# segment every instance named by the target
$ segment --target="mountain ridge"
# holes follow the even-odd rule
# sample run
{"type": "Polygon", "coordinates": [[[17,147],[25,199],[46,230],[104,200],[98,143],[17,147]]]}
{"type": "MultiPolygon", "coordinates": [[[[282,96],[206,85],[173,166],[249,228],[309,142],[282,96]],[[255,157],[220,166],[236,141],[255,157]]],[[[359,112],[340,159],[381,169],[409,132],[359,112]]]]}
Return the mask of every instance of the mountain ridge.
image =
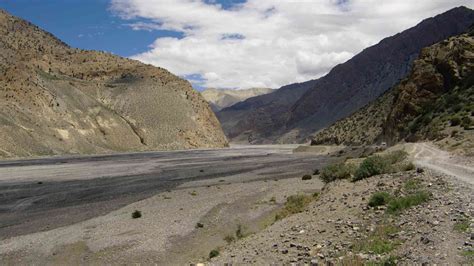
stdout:
{"type": "Polygon", "coordinates": [[[91,51],[72,48],[51,34],[24,20],[10,15],[4,11],[0,11],[0,50],[2,55],[0,59],[0,104],[1,108],[0,113],[0,157],[20,157],[63,154],[86,154],[196,148],[223,147],[227,145],[226,139],[214,114],[205,100],[191,87],[190,83],[175,76],[165,69],[143,64],[138,61],[119,57],[105,52],[91,51]]]}
{"type": "MultiPolygon", "coordinates": [[[[325,76],[317,80],[309,81],[309,88],[300,89],[301,95],[296,101],[285,104],[274,104],[263,101],[261,105],[257,104],[260,100],[270,98],[273,93],[285,94],[277,91],[263,97],[251,98],[245,102],[254,104],[246,108],[242,121],[235,122],[230,113],[239,118],[237,107],[242,106],[238,104],[220,111],[217,115],[220,120],[226,134],[232,141],[245,139],[249,135],[248,143],[292,143],[306,141],[313,133],[354,112],[379,96],[389,89],[408,74],[411,64],[422,48],[452,36],[466,32],[474,22],[474,11],[464,7],[458,7],[445,12],[432,18],[428,18],[409,29],[390,37],[384,39],[377,44],[364,50],[346,62],[335,67],[325,76]],[[259,121],[269,121],[274,122],[272,127],[258,126],[259,121]]],[[[298,87],[297,83],[288,86],[298,87]]]]}

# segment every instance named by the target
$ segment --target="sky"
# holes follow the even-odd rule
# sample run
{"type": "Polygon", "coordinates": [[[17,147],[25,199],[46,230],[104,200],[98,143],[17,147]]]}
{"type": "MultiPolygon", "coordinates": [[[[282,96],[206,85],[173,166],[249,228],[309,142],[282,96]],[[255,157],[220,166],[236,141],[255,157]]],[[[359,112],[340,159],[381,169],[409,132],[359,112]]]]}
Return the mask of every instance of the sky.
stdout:
{"type": "Polygon", "coordinates": [[[461,5],[474,8],[474,1],[469,0],[261,0],[0,0],[0,8],[29,21],[52,33],[70,45],[77,48],[106,51],[162,67],[188,80],[199,90],[207,87],[240,89],[258,87],[277,88],[290,83],[301,82],[323,76],[334,66],[346,61],[365,48],[377,43],[382,39],[414,26],[422,20],[461,5]]]}

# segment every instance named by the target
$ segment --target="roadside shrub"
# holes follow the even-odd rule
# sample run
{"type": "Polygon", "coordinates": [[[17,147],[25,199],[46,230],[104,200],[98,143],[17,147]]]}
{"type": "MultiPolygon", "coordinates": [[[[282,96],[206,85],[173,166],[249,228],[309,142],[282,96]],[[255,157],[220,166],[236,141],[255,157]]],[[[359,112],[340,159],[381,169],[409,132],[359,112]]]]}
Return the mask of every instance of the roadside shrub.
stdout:
{"type": "Polygon", "coordinates": [[[213,258],[219,256],[219,251],[215,249],[213,250],[211,250],[209,254],[209,258],[213,258]]]}
{"type": "Polygon", "coordinates": [[[387,208],[387,212],[391,214],[396,214],[406,209],[423,203],[429,200],[430,199],[430,195],[428,192],[424,191],[420,191],[413,194],[402,197],[394,198],[389,202],[387,208]]]}
{"type": "Polygon", "coordinates": [[[368,205],[371,207],[375,207],[385,205],[390,201],[391,197],[391,196],[389,193],[385,192],[377,192],[373,194],[369,200],[369,201],[368,205]]]}
{"type": "Polygon", "coordinates": [[[472,124],[472,121],[470,117],[465,116],[465,117],[462,118],[461,122],[461,126],[466,130],[468,130],[472,124]]]}
{"type": "Polygon", "coordinates": [[[135,219],[142,217],[142,215],[140,211],[136,210],[132,213],[132,218],[135,219]]]}
{"type": "Polygon", "coordinates": [[[313,173],[313,175],[319,175],[320,174],[320,170],[319,169],[315,169],[313,173]]]}
{"type": "Polygon", "coordinates": [[[388,172],[389,170],[390,165],[388,161],[382,157],[377,155],[366,158],[365,160],[364,160],[356,171],[354,176],[353,181],[357,181],[376,175],[382,174],[388,172]]]}
{"type": "Polygon", "coordinates": [[[311,180],[312,178],[312,176],[310,175],[304,175],[302,178],[302,180],[311,180]]]}
{"type": "Polygon", "coordinates": [[[452,117],[450,121],[450,124],[452,127],[460,125],[461,121],[461,119],[459,117],[455,116],[456,117],[452,117]]]}
{"type": "Polygon", "coordinates": [[[410,163],[405,164],[402,169],[404,171],[410,171],[415,170],[416,167],[415,166],[412,162],[408,162],[410,163]]]}
{"type": "Polygon", "coordinates": [[[336,163],[338,164],[333,164],[328,166],[324,168],[321,172],[320,178],[326,183],[328,183],[334,181],[338,179],[347,179],[351,177],[352,173],[352,166],[344,163],[336,163]]]}
{"type": "Polygon", "coordinates": [[[382,157],[385,159],[386,159],[389,164],[395,164],[401,162],[407,158],[408,154],[406,151],[402,150],[399,150],[391,152],[390,153],[382,157]]]}

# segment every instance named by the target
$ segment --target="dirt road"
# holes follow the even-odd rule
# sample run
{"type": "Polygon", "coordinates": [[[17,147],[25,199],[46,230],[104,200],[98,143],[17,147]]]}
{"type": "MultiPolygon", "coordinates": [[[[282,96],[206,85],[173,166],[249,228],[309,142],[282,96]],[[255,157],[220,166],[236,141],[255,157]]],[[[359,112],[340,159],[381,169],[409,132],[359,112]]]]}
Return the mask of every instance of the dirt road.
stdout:
{"type": "Polygon", "coordinates": [[[435,171],[456,177],[461,180],[474,186],[474,167],[471,161],[466,158],[461,158],[453,155],[448,152],[438,149],[434,145],[427,143],[417,143],[412,145],[409,151],[413,156],[414,162],[417,166],[429,168],[435,171]]]}

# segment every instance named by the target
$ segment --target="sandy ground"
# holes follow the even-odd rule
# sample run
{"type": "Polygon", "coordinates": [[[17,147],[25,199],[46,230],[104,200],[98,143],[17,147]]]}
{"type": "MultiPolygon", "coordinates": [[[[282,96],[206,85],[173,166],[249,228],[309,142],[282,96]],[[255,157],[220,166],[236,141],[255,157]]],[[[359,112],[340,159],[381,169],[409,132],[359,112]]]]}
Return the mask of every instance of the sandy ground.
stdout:
{"type": "Polygon", "coordinates": [[[323,184],[317,179],[302,181],[300,177],[273,181],[258,181],[226,185],[225,181],[220,185],[185,188],[189,183],[178,188],[129,205],[111,213],[73,225],[59,228],[53,230],[6,239],[0,242],[0,255],[4,264],[8,265],[27,264],[81,264],[126,263],[139,262],[165,265],[205,260],[211,249],[225,244],[224,237],[229,234],[233,234],[240,223],[246,233],[254,232],[263,229],[269,217],[273,218],[272,212],[277,209],[287,196],[304,192],[311,193],[320,189],[323,184]],[[144,216],[132,220],[131,213],[135,210],[140,210],[144,216]],[[198,222],[203,224],[204,228],[195,228],[198,222]],[[270,200],[275,197],[275,202],[270,200]]]}

